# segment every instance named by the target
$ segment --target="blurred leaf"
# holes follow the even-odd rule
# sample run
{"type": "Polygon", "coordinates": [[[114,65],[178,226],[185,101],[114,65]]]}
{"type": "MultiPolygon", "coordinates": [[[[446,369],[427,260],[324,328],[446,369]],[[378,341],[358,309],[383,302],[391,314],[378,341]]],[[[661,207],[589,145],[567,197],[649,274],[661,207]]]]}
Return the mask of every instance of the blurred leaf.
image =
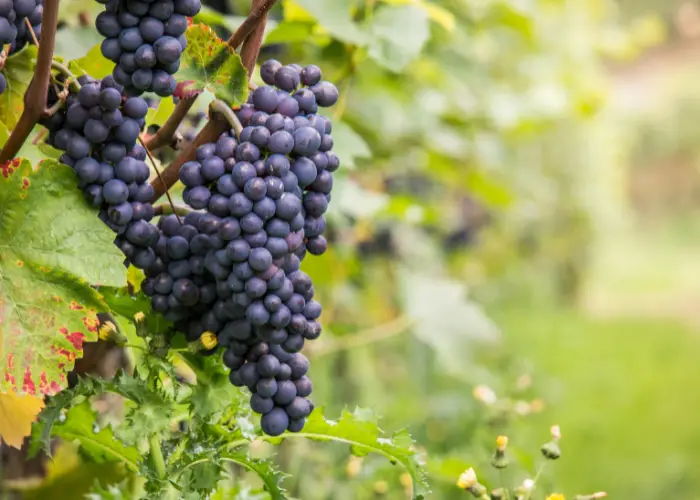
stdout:
{"type": "Polygon", "coordinates": [[[111,74],[115,63],[103,57],[99,43],[90,49],[84,57],[70,61],[68,67],[75,74],[80,75],[87,74],[97,79],[101,79],[111,74]]]}
{"type": "Polygon", "coordinates": [[[333,124],[332,134],[334,141],[334,147],[333,151],[338,155],[341,163],[341,168],[352,168],[356,166],[355,158],[367,158],[371,157],[371,152],[368,146],[362,137],[358,134],[345,122],[340,121],[333,124]]]}
{"type": "Polygon", "coordinates": [[[78,441],[81,446],[81,450],[87,454],[92,460],[98,463],[117,461],[124,463],[128,468],[135,471],[139,469],[139,462],[142,454],[136,448],[124,446],[114,435],[111,428],[105,427],[96,432],[95,428],[96,414],[90,407],[90,403],[86,401],[81,404],[72,408],[67,412],[65,422],[55,425],[52,434],[68,441],[78,441]]]}
{"type": "Polygon", "coordinates": [[[202,90],[207,90],[223,101],[232,106],[240,105],[246,101],[248,94],[248,77],[240,57],[225,42],[220,39],[210,27],[200,24],[190,26],[187,30],[186,34],[188,45],[182,56],[180,69],[178,73],[178,80],[183,82],[180,92],[184,95],[190,95],[202,90]]]}
{"type": "Polygon", "coordinates": [[[369,47],[369,56],[388,69],[395,72],[400,72],[414,59],[419,56],[430,35],[429,23],[426,11],[415,5],[404,5],[402,6],[385,6],[378,9],[373,16],[369,29],[373,37],[369,47]]]}
{"type": "Polygon", "coordinates": [[[34,68],[36,61],[37,49],[35,45],[30,45],[16,54],[8,57],[3,68],[3,73],[7,82],[7,88],[4,93],[0,96],[0,121],[6,128],[11,130],[15,127],[24,108],[24,95],[33,76],[34,68]]]}
{"type": "Polygon", "coordinates": [[[382,210],[387,206],[391,199],[388,195],[384,193],[366,190],[355,181],[347,177],[338,177],[335,184],[333,204],[340,213],[347,214],[356,218],[369,218],[382,210]]]}
{"type": "Polygon", "coordinates": [[[402,292],[405,313],[417,322],[412,331],[418,338],[433,348],[449,371],[461,372],[470,365],[466,362],[471,350],[471,344],[475,341],[493,341],[499,337],[498,329],[478,305],[468,299],[466,287],[461,283],[429,274],[420,274],[404,268],[401,273],[402,292]]]}
{"type": "Polygon", "coordinates": [[[440,25],[447,31],[452,31],[455,27],[455,17],[450,11],[441,6],[427,0],[383,0],[383,3],[393,5],[415,5],[425,10],[432,21],[440,25]]]}
{"type": "Polygon", "coordinates": [[[44,406],[43,399],[27,394],[20,395],[15,392],[8,392],[6,393],[0,393],[0,441],[8,445],[17,449],[21,448],[25,437],[30,435],[32,431],[32,423],[36,420],[38,415],[44,406]]]}
{"type": "MultiPolygon", "coordinates": [[[[98,46],[102,42],[103,38],[93,27],[73,27],[69,29],[59,29],[56,34],[55,49],[55,55],[69,60],[81,58],[85,57],[88,52],[90,47],[98,46]]],[[[64,7],[62,3],[61,11],[64,7]]]]}
{"type": "Polygon", "coordinates": [[[304,43],[312,40],[314,28],[314,24],[307,22],[286,21],[280,24],[267,37],[266,42],[270,44],[279,43],[304,43]]]}
{"type": "Polygon", "coordinates": [[[352,43],[359,45],[365,45],[368,40],[367,35],[361,30],[359,26],[352,21],[351,10],[352,5],[350,0],[290,0],[285,3],[285,18],[289,20],[301,20],[308,19],[305,13],[309,14],[335,38],[345,42],[352,43]],[[295,16],[286,17],[288,8],[295,16]]]}

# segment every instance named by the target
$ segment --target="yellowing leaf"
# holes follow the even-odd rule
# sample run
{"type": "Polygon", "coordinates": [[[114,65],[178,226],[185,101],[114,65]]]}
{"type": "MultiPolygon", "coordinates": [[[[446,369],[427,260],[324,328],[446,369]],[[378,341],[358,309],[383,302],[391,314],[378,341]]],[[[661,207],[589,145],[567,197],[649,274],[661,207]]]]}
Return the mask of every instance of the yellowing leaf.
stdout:
{"type": "Polygon", "coordinates": [[[6,393],[0,393],[0,438],[8,445],[18,449],[21,448],[24,438],[31,434],[31,427],[37,416],[44,406],[43,399],[28,394],[20,395],[15,392],[8,392],[6,393]]]}
{"type": "Polygon", "coordinates": [[[449,32],[453,30],[455,26],[455,19],[453,14],[441,6],[431,3],[421,3],[420,6],[424,8],[428,14],[430,20],[440,25],[449,32]]]}

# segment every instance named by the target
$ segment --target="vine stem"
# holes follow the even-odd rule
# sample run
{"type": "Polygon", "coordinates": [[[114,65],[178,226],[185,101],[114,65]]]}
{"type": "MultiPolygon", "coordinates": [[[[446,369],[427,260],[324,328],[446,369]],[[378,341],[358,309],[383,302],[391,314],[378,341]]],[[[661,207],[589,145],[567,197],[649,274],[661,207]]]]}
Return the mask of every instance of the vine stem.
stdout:
{"type": "Polygon", "coordinates": [[[173,204],[175,205],[165,204],[154,205],[154,215],[156,216],[176,214],[181,216],[185,216],[189,213],[194,211],[185,205],[173,204]]]}
{"type": "Polygon", "coordinates": [[[48,87],[50,80],[53,55],[58,20],[59,0],[45,0],[42,21],[42,40],[39,46],[37,60],[34,75],[24,96],[24,108],[20,117],[5,145],[0,153],[0,165],[14,158],[21,148],[46,109],[48,87]]]}
{"type": "Polygon", "coordinates": [[[235,113],[228,104],[223,101],[216,99],[211,103],[211,109],[216,112],[221,113],[228,122],[231,127],[235,132],[237,137],[239,137],[243,129],[242,125],[238,119],[235,113]]]}
{"type": "Polygon", "coordinates": [[[166,470],[159,439],[157,434],[154,434],[149,437],[149,441],[150,457],[159,479],[166,479],[166,470]]]}
{"type": "Polygon", "coordinates": [[[264,0],[254,4],[250,13],[229,39],[226,43],[234,50],[238,48],[254,30],[276,3],[278,0],[264,0]]]}
{"type": "MultiPolygon", "coordinates": [[[[196,149],[202,144],[215,141],[227,129],[227,122],[214,113],[209,120],[192,142],[183,149],[176,158],[162,173],[161,182],[151,183],[154,189],[153,203],[157,200],[171,188],[178,180],[181,166],[195,157],[196,149]]],[[[262,43],[267,17],[267,12],[275,2],[268,0],[252,0],[251,12],[248,17],[252,17],[257,12],[261,13],[254,22],[250,21],[247,26],[253,24],[254,26],[245,39],[241,51],[241,56],[244,66],[248,72],[248,80],[251,78],[262,43]],[[263,9],[267,4],[267,10],[263,9]]],[[[169,125],[167,120],[166,124],[172,132],[170,136],[163,134],[167,139],[166,143],[172,141],[172,136],[186,114],[186,110],[179,122],[174,120],[169,125]]],[[[182,99],[176,107],[175,112],[179,106],[186,107],[182,99]]],[[[193,103],[196,98],[196,95],[191,98],[193,103]]],[[[239,29],[243,28],[244,21],[239,29]]]]}

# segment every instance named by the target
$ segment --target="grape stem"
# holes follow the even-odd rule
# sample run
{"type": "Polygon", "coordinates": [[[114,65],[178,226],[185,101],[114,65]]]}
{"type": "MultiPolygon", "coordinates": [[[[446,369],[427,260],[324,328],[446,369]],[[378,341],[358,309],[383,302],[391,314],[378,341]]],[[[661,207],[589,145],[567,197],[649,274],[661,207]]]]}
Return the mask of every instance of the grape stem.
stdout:
{"type": "MultiPolygon", "coordinates": [[[[148,157],[151,162],[156,173],[158,178],[163,186],[165,186],[165,182],[162,177],[160,170],[158,167],[156,162],[141,135],[139,134],[138,140],[144,148],[146,152],[148,157]]],[[[175,215],[180,225],[184,225],[179,215],[175,209],[175,206],[170,195],[166,186],[165,193],[169,203],[172,208],[175,215]]]]}
{"type": "Polygon", "coordinates": [[[5,145],[0,153],[0,164],[4,164],[14,158],[21,148],[46,109],[48,86],[50,82],[53,54],[58,20],[59,0],[45,0],[42,21],[42,41],[38,49],[37,62],[35,68],[34,75],[24,96],[24,108],[20,117],[5,145]]]}
{"type": "Polygon", "coordinates": [[[211,110],[219,113],[224,116],[236,133],[236,137],[239,137],[243,129],[242,125],[238,119],[235,113],[228,104],[216,98],[211,104],[211,110]]]}
{"type": "MultiPolygon", "coordinates": [[[[185,163],[194,159],[197,148],[203,144],[215,141],[220,135],[226,131],[227,122],[221,119],[220,115],[212,113],[209,120],[192,142],[185,147],[174,160],[162,173],[159,177],[161,182],[151,182],[154,189],[154,194],[152,202],[156,201],[164,194],[178,181],[180,168],[185,163]]],[[[253,16],[256,12],[260,12],[254,27],[243,43],[241,51],[241,57],[248,72],[248,79],[250,80],[261,48],[267,17],[267,11],[275,3],[268,0],[252,0],[251,12],[249,17],[253,16]],[[269,4],[263,15],[263,6],[269,4]]],[[[185,107],[184,99],[177,104],[173,114],[178,113],[182,117],[177,121],[168,119],[155,136],[156,138],[167,125],[169,131],[164,132],[163,136],[167,138],[166,144],[172,142],[172,138],[179,125],[189,109],[182,113],[178,112],[178,107],[185,107]]],[[[195,96],[192,101],[189,107],[194,103],[195,96]]]]}
{"type": "Polygon", "coordinates": [[[168,215],[173,214],[177,214],[181,216],[185,216],[193,210],[188,207],[189,206],[177,204],[172,205],[168,204],[160,204],[154,206],[154,215],[157,216],[168,215]]]}
{"type": "Polygon", "coordinates": [[[52,60],[51,64],[53,69],[58,71],[67,77],[69,84],[73,86],[76,91],[80,90],[81,86],[74,74],[70,70],[68,67],[58,61],[52,60]]]}

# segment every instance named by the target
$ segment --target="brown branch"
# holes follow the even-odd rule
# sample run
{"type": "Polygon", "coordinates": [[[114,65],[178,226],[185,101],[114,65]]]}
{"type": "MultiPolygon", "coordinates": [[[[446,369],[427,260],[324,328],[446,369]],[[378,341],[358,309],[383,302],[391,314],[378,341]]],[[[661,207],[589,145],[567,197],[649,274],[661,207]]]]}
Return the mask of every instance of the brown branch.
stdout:
{"type": "Polygon", "coordinates": [[[150,151],[154,151],[162,147],[170,145],[173,143],[176,131],[196,101],[197,95],[186,98],[180,100],[171,114],[163,125],[157,132],[146,141],[146,146],[150,151]]]}
{"type": "Polygon", "coordinates": [[[276,3],[277,0],[264,0],[254,4],[250,13],[237,29],[235,33],[228,39],[227,44],[234,50],[238,48],[248,37],[259,24],[276,3]]]}
{"type": "Polygon", "coordinates": [[[42,23],[42,40],[39,46],[36,66],[34,75],[24,97],[24,108],[19,120],[12,132],[0,154],[0,164],[13,159],[20,149],[44,112],[47,104],[47,93],[50,80],[55,39],[58,20],[59,0],[45,0],[42,23]]]}
{"type": "MultiPolygon", "coordinates": [[[[138,139],[141,144],[144,148],[149,159],[153,167],[156,172],[157,176],[160,181],[161,185],[166,185],[163,179],[159,168],[151,152],[147,146],[141,135],[139,135],[138,139]]],[[[165,193],[169,203],[173,210],[180,225],[184,225],[178,214],[175,210],[175,206],[168,190],[166,188],[165,193]]]]}
{"type": "Polygon", "coordinates": [[[158,179],[154,179],[151,183],[154,189],[154,194],[152,202],[157,201],[171,187],[178,181],[180,168],[185,163],[194,159],[197,148],[203,144],[216,141],[222,133],[226,131],[229,125],[227,121],[213,115],[192,142],[187,145],[170,165],[162,171],[161,175],[158,179]]]}
{"type": "MultiPolygon", "coordinates": [[[[243,43],[240,55],[244,66],[248,73],[249,80],[251,79],[262,44],[267,18],[266,13],[261,16],[260,20],[243,43]]],[[[253,0],[252,12],[262,8],[269,0],[253,0]]]]}
{"type": "MultiPolygon", "coordinates": [[[[228,124],[226,120],[213,113],[208,122],[191,143],[186,146],[175,159],[162,173],[158,181],[154,180],[151,184],[155,190],[152,202],[156,201],[172,187],[179,179],[179,171],[183,164],[194,159],[197,148],[203,144],[216,141],[228,128],[228,124]]],[[[248,73],[248,78],[251,78],[262,44],[267,17],[266,12],[275,3],[268,0],[252,0],[251,16],[257,12],[261,13],[255,26],[249,36],[245,39],[241,52],[241,56],[248,73]],[[262,7],[266,4],[270,4],[264,12],[262,7]]]]}

